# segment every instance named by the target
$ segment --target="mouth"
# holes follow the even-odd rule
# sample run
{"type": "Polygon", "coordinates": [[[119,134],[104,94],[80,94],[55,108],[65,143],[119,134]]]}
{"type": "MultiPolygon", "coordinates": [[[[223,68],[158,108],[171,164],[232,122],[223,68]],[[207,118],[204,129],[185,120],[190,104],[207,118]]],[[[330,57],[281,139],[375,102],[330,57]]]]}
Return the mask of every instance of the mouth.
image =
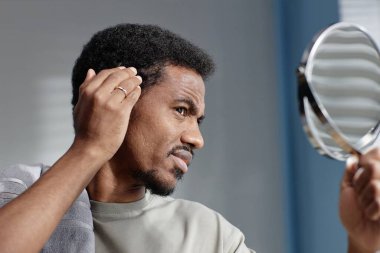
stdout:
{"type": "Polygon", "coordinates": [[[190,165],[192,158],[192,154],[189,152],[185,150],[177,150],[177,151],[171,154],[175,163],[175,167],[179,169],[183,172],[183,174],[187,173],[189,165],[190,165]]]}

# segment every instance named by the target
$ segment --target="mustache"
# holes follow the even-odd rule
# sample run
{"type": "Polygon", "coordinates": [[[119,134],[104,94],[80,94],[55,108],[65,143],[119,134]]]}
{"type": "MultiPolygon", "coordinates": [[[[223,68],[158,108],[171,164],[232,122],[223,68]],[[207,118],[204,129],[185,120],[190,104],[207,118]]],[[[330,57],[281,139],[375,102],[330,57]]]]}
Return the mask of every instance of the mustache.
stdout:
{"type": "Polygon", "coordinates": [[[184,145],[179,145],[174,147],[168,152],[167,156],[169,156],[176,153],[177,151],[184,150],[188,152],[190,152],[190,153],[194,158],[194,152],[191,146],[186,144],[184,145]]]}

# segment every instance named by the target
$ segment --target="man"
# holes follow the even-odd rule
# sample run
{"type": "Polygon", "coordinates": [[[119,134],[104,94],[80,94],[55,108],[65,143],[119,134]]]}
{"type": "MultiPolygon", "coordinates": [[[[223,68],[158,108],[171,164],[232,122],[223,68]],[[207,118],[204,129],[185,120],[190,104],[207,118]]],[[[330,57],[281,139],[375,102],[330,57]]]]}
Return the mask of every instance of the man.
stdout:
{"type": "MultiPolygon", "coordinates": [[[[156,26],[123,24],[98,32],[84,48],[74,67],[72,80],[73,94],[75,139],[67,152],[49,169],[45,166],[17,166],[0,171],[3,206],[0,210],[0,248],[2,252],[62,252],[164,252],[254,252],[246,247],[243,234],[217,213],[197,203],[163,197],[172,193],[178,180],[187,172],[194,150],[202,148],[203,139],[198,126],[204,118],[205,100],[204,80],[213,72],[213,63],[209,56],[200,49],[174,34],[156,26]],[[6,198],[11,198],[23,191],[21,195],[9,202],[6,198]]],[[[355,175],[356,164],[349,164],[342,186],[341,216],[350,236],[350,252],[371,252],[380,246],[380,235],[378,221],[380,212],[377,204],[380,195],[378,162],[380,155],[375,151],[360,158],[360,165],[365,169],[363,173],[355,175]]]]}

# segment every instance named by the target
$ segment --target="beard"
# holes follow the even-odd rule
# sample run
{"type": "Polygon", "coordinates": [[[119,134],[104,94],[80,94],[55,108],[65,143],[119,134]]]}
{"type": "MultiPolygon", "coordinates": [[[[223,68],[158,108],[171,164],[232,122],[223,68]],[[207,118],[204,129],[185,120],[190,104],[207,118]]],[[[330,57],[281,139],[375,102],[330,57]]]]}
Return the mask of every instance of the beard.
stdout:
{"type": "MultiPolygon", "coordinates": [[[[151,193],[154,194],[162,196],[167,196],[171,195],[174,191],[176,185],[166,181],[161,178],[158,174],[158,170],[154,169],[148,170],[149,171],[144,171],[136,169],[137,170],[133,170],[132,174],[135,179],[141,182],[145,185],[146,189],[150,190],[151,193]]],[[[174,168],[170,171],[174,178],[178,181],[182,180],[183,174],[183,172],[179,169],[174,168]]]]}

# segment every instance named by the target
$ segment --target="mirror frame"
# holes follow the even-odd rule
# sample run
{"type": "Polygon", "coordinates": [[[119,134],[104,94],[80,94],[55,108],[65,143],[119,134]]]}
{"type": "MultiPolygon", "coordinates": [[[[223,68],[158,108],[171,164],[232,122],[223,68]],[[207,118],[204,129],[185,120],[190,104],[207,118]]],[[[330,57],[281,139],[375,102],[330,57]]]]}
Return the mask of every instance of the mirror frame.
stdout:
{"type": "Polygon", "coordinates": [[[311,43],[304,52],[299,66],[296,71],[298,83],[298,100],[301,119],[304,130],[308,137],[310,142],[319,153],[325,156],[335,159],[345,161],[350,155],[360,155],[362,150],[366,149],[375,142],[380,130],[380,119],[376,125],[355,144],[351,144],[335,124],[331,117],[317,96],[310,79],[310,68],[308,62],[313,59],[319,46],[330,33],[332,30],[341,29],[354,28],[366,35],[369,40],[377,52],[380,60],[380,52],[377,45],[367,31],[362,27],[355,24],[341,22],[332,25],[322,30],[314,36],[311,43]],[[330,151],[319,137],[316,129],[311,120],[311,113],[314,113],[317,119],[324,129],[331,137],[336,144],[342,149],[342,152],[330,151]]]}

